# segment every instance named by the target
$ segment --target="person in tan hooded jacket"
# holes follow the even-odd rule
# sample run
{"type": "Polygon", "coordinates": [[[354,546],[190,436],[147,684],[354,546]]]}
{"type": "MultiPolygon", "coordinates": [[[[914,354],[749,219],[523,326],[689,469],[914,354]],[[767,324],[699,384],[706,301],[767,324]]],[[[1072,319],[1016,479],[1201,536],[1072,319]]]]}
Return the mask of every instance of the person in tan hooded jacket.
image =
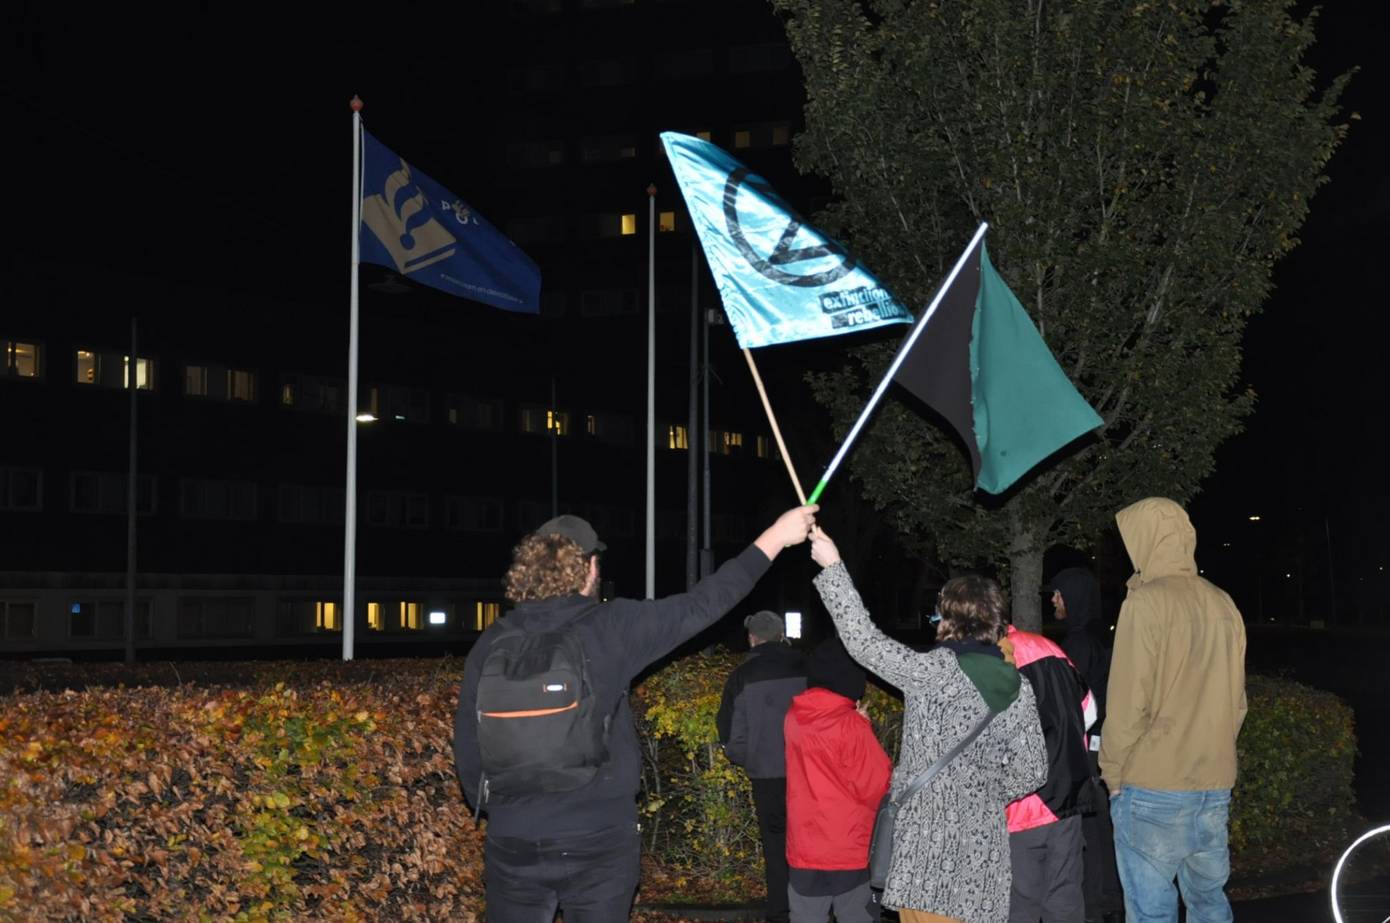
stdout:
{"type": "Polygon", "coordinates": [[[1236,779],[1236,740],[1246,712],[1244,656],[1246,636],[1242,617],[1228,594],[1200,576],[1195,562],[1196,534],[1185,511],[1172,500],[1150,497],[1121,510],[1116,517],[1120,534],[1135,569],[1118,620],[1107,697],[1107,715],[1099,762],[1112,798],[1116,855],[1129,920],[1177,921],[1179,887],[1191,923],[1226,923],[1233,918],[1223,889],[1230,870],[1227,837],[1230,793],[1236,779]]]}

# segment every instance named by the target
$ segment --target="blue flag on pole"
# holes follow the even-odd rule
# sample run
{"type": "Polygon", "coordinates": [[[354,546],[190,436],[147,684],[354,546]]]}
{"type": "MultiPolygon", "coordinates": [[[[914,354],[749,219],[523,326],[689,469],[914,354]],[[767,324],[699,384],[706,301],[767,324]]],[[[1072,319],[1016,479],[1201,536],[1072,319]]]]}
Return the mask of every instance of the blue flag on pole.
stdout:
{"type": "Polygon", "coordinates": [[[703,247],[740,347],[751,348],[835,335],[895,323],[913,323],[913,316],[837,242],[803,221],[764,179],[711,143],[682,133],[666,132],[660,135],[703,247]]]}
{"type": "Polygon", "coordinates": [[[405,277],[447,293],[517,312],[539,313],[540,272],[536,265],[520,248],[454,194],[422,174],[364,130],[364,152],[362,197],[361,260],[393,269],[405,277]]]}

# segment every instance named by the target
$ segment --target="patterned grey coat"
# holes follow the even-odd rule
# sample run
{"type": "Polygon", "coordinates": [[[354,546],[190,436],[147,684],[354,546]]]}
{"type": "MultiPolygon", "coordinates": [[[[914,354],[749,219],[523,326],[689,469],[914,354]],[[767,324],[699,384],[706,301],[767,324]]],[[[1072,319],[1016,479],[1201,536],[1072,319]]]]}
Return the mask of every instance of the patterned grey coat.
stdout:
{"type": "MultiPolygon", "coordinates": [[[[1000,923],[1008,918],[1012,874],[1004,806],[1042,786],[1047,776],[1046,752],[1033,689],[1022,676],[1018,698],[930,783],[898,810],[892,863],[883,899],[885,906],[921,910],[974,923],[1000,923]]],[[[815,584],[852,658],[904,692],[905,709],[900,761],[893,774],[892,791],[896,794],[964,737],[988,711],[985,701],[958,665],[955,653],[942,647],[920,653],[887,637],[873,624],[843,564],[835,564],[816,577],[815,584]]]]}

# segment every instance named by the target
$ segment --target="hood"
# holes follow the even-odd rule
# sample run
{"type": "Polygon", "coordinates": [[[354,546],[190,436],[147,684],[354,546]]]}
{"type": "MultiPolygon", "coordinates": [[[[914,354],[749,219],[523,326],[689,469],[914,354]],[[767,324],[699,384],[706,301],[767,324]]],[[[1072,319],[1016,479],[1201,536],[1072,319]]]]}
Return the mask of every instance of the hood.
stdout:
{"type": "Polygon", "coordinates": [[[1125,508],[1115,516],[1121,537],[1135,570],[1128,584],[1133,588],[1163,577],[1183,575],[1194,576],[1198,573],[1195,561],[1196,534],[1186,512],[1174,501],[1164,498],[1147,498],[1125,508]]]}
{"type": "Polygon", "coordinates": [[[1020,675],[1015,667],[1004,659],[1002,650],[996,645],[973,641],[944,641],[939,644],[953,652],[962,671],[973,684],[991,711],[998,713],[1004,711],[1018,697],[1021,684],[1020,675]]]}
{"type": "Polygon", "coordinates": [[[1060,592],[1063,598],[1067,615],[1063,622],[1067,634],[1085,630],[1090,623],[1099,618],[1101,611],[1101,599],[1098,579],[1089,569],[1082,567],[1071,567],[1058,572],[1050,582],[1051,587],[1060,592]]]}
{"type": "Polygon", "coordinates": [[[855,701],[825,688],[812,687],[792,698],[789,711],[800,721],[808,723],[830,716],[841,715],[855,711],[855,701]]]}

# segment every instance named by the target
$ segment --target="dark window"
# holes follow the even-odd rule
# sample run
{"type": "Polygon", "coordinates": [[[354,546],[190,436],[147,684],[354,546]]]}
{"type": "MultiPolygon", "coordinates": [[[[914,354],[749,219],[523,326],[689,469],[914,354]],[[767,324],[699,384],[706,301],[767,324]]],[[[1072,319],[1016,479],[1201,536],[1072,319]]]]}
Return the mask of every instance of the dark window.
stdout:
{"type": "Polygon", "coordinates": [[[180,599],[177,629],[178,637],[182,639],[217,639],[248,638],[252,636],[254,605],[250,598],[193,597],[180,599]]]}
{"type": "Polygon", "coordinates": [[[370,491],[367,496],[367,521],[369,525],[380,527],[411,529],[426,529],[429,524],[429,511],[428,494],[391,490],[389,491],[370,491]]]}
{"type": "Polygon", "coordinates": [[[257,517],[257,488],[253,482],[209,479],[186,478],[182,481],[181,500],[181,513],[186,518],[250,521],[257,517]]]}
{"type": "Polygon", "coordinates": [[[22,468],[0,468],[0,511],[40,511],[42,506],[42,473],[40,469],[22,468]]]}
{"type": "MultiPolygon", "coordinates": [[[[78,471],[71,474],[71,511],[78,513],[113,514],[124,514],[127,509],[128,476],[123,474],[78,471]]],[[[155,479],[148,475],[136,475],[136,496],[137,512],[141,515],[152,515],[156,510],[156,498],[155,479]]]]}
{"type": "Polygon", "coordinates": [[[340,524],[344,522],[345,506],[345,490],[339,487],[308,485],[285,485],[279,486],[277,500],[277,518],[284,523],[309,524],[340,524]]]}
{"type": "Polygon", "coordinates": [[[497,532],[503,529],[503,507],[500,499],[489,497],[476,497],[448,496],[445,502],[445,528],[456,531],[483,532],[497,532]]]}

